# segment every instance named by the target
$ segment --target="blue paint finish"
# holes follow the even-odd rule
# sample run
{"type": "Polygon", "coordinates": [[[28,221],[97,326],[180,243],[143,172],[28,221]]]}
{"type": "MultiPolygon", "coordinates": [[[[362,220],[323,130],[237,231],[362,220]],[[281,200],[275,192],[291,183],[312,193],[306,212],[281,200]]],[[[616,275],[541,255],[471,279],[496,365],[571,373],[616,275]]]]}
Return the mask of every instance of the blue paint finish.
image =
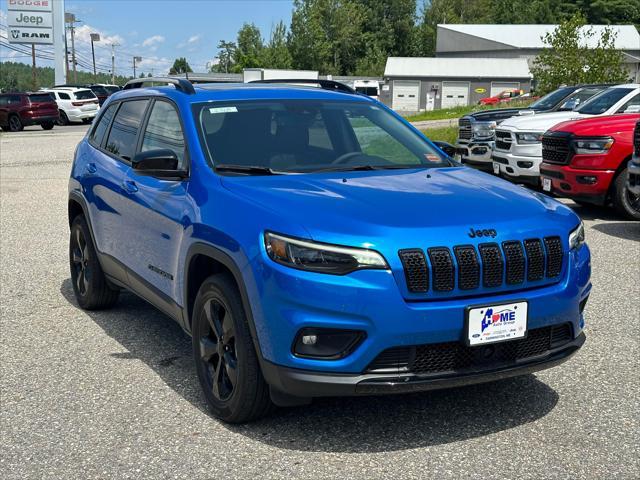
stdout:
{"type": "MultiPolygon", "coordinates": [[[[77,150],[69,189],[84,196],[99,252],[111,255],[184,309],[187,252],[196,243],[211,245],[231,258],[244,283],[262,356],[278,365],[330,372],[361,372],[380,351],[393,346],[464,340],[464,309],[470,305],[493,304],[523,299],[529,301],[529,328],[571,321],[576,337],[584,326],[578,303],[590,293],[590,252],[586,245],[566,255],[560,276],[520,285],[464,291],[409,293],[397,251],[406,248],[423,248],[520,240],[559,235],[567,252],[569,234],[580,222],[570,209],[544,195],[534,193],[487,174],[464,167],[323,173],[267,176],[220,176],[212,170],[202,149],[192,111],[193,104],[234,100],[293,99],[371,102],[380,108],[387,108],[367,98],[312,88],[229,85],[212,90],[196,87],[196,95],[187,95],[168,87],[127,90],[111,96],[108,102],[143,96],[169,98],[179,109],[189,153],[189,178],[182,180],[163,180],[137,174],[128,165],[104,153],[83,140],[77,150]],[[341,277],[297,270],[274,263],[266,254],[262,236],[266,230],[322,242],[374,249],[383,255],[391,270],[361,270],[341,277]],[[298,329],[307,326],[365,330],[367,338],[353,353],[340,360],[326,361],[298,358],[291,355],[291,345],[298,329]],[[496,239],[470,238],[469,229],[495,229],[496,239]],[[149,265],[169,274],[160,276],[149,265]]],[[[409,125],[416,135],[423,135],[409,125]]]]}

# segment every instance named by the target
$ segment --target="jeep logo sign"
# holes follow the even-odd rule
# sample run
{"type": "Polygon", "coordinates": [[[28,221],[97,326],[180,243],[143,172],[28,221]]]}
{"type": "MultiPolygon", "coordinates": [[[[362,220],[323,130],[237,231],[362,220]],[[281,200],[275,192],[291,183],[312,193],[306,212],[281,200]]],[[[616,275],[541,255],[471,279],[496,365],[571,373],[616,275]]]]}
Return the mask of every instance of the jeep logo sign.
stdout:
{"type": "Polygon", "coordinates": [[[9,43],[35,44],[53,44],[53,28],[52,0],[8,0],[8,10],[7,23],[9,28],[10,34],[8,38],[9,43]]]}

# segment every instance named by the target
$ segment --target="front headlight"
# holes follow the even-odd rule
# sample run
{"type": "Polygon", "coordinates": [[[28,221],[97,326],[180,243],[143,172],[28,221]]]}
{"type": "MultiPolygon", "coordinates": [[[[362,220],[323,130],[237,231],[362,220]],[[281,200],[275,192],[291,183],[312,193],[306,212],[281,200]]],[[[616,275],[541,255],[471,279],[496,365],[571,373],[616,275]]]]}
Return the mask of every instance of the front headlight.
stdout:
{"type": "Polygon", "coordinates": [[[576,154],[602,154],[607,152],[612,147],[614,140],[610,137],[598,137],[594,138],[584,138],[582,139],[578,138],[573,140],[573,144],[576,154]]]}
{"type": "Polygon", "coordinates": [[[293,238],[267,232],[264,236],[266,250],[270,258],[276,262],[294,268],[310,271],[338,275],[343,275],[361,269],[381,269],[385,270],[389,268],[384,258],[379,253],[372,250],[327,244],[293,238]]]}
{"type": "Polygon", "coordinates": [[[543,134],[541,133],[528,132],[526,133],[517,133],[516,135],[517,143],[522,144],[532,144],[541,143],[543,134]]]}
{"type": "Polygon", "coordinates": [[[474,124],[472,128],[473,132],[476,137],[491,137],[495,134],[496,122],[479,122],[474,124]]]}
{"type": "Polygon", "coordinates": [[[580,247],[585,241],[585,236],[584,225],[582,221],[581,221],[578,227],[572,231],[569,235],[569,243],[570,249],[576,249],[580,247]]]}

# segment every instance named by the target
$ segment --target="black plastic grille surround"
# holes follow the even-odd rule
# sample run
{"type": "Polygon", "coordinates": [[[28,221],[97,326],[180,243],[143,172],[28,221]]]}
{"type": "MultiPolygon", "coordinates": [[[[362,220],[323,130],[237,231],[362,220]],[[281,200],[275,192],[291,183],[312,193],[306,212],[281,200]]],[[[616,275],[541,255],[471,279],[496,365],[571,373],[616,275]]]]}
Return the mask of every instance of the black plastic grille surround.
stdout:
{"type": "Polygon", "coordinates": [[[562,266],[563,250],[560,237],[547,237],[544,239],[546,254],[546,265],[547,277],[557,277],[561,272],[562,266]]]}
{"type": "Polygon", "coordinates": [[[455,273],[452,258],[449,249],[446,247],[436,247],[434,248],[429,248],[428,253],[433,272],[433,289],[436,291],[450,291],[454,289],[454,279],[455,273]]]}
{"type": "Polygon", "coordinates": [[[458,287],[462,290],[469,290],[478,288],[480,280],[480,266],[475,248],[469,244],[465,246],[455,246],[454,251],[458,267],[458,287]]]}
{"type": "Polygon", "coordinates": [[[540,280],[544,277],[545,261],[545,257],[541,241],[538,239],[529,239],[524,241],[524,243],[527,259],[527,281],[535,281],[540,280]]]}
{"type": "Polygon", "coordinates": [[[408,288],[413,293],[427,292],[429,288],[429,272],[424,253],[418,249],[409,249],[405,250],[401,250],[399,254],[404,270],[408,288]]]}
{"type": "Polygon", "coordinates": [[[510,132],[496,130],[496,141],[495,145],[497,149],[502,150],[508,151],[511,149],[512,141],[510,132]]]}
{"type": "Polygon", "coordinates": [[[509,365],[532,357],[541,356],[549,353],[551,349],[559,348],[572,340],[572,328],[570,323],[544,327],[530,330],[525,338],[511,341],[470,347],[460,342],[451,342],[390,348],[382,352],[366,369],[366,373],[402,372],[431,375],[457,373],[463,373],[469,371],[487,370],[509,365]]]}
{"type": "Polygon", "coordinates": [[[503,243],[503,248],[506,260],[506,283],[510,285],[523,283],[525,278],[525,259],[522,244],[518,241],[508,241],[503,243]]]}
{"type": "Polygon", "coordinates": [[[462,291],[472,291],[482,286],[486,288],[495,288],[505,285],[510,286],[521,285],[527,282],[537,282],[546,278],[551,279],[559,277],[562,271],[564,252],[560,237],[555,236],[542,239],[536,238],[527,239],[523,241],[506,241],[501,243],[481,243],[477,245],[458,245],[453,247],[453,256],[449,247],[434,247],[427,249],[427,256],[420,248],[404,249],[398,252],[403,267],[407,288],[412,293],[427,293],[430,288],[435,292],[450,292],[455,289],[457,279],[457,288],[462,291]]]}
{"type": "Polygon", "coordinates": [[[633,141],[634,147],[634,151],[636,156],[640,157],[640,121],[638,121],[635,126],[634,131],[633,141]]]}

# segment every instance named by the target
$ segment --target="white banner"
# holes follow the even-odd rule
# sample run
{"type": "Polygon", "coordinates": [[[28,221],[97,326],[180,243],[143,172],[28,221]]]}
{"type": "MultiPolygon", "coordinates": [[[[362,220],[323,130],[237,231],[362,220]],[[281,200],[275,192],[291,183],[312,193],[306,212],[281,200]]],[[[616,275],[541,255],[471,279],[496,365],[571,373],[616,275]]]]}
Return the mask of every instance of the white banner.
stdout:
{"type": "Polygon", "coordinates": [[[18,27],[12,27],[14,26],[8,28],[8,37],[9,43],[34,44],[53,44],[53,28],[40,28],[18,27]]]}

